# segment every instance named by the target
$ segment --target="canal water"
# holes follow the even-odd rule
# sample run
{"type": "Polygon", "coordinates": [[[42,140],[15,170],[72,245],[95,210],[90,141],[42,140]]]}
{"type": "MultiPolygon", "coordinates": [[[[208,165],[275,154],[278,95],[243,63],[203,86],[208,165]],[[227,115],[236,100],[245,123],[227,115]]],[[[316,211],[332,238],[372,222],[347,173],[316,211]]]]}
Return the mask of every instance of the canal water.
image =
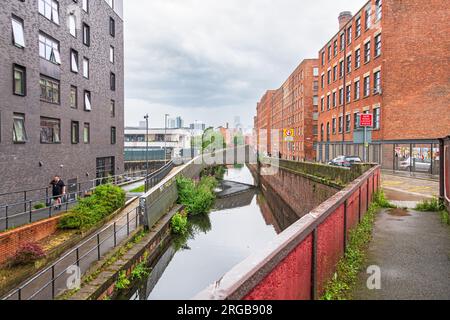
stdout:
{"type": "MultiPolygon", "coordinates": [[[[126,299],[155,300],[174,300],[189,299],[219,279],[227,272],[254,252],[266,246],[276,235],[298,219],[290,208],[276,209],[283,217],[277,217],[269,207],[262,193],[256,189],[252,189],[229,198],[217,200],[215,209],[207,216],[196,217],[190,218],[190,230],[186,236],[174,238],[154,265],[150,276],[142,281],[138,288],[130,293],[126,299]]],[[[254,179],[249,169],[245,167],[230,167],[224,176],[224,180],[250,184],[254,184],[254,179]]]]}

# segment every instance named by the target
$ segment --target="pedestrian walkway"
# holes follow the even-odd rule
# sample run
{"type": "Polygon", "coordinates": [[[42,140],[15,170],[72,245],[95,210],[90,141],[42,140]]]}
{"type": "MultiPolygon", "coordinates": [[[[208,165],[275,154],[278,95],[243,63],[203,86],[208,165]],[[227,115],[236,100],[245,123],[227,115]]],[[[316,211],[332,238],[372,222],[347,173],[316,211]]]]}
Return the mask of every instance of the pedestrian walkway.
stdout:
{"type": "Polygon", "coordinates": [[[439,181],[428,179],[424,179],[394,175],[383,172],[382,175],[382,186],[388,198],[393,201],[420,201],[434,197],[439,195],[439,181]]]}
{"type": "Polygon", "coordinates": [[[99,231],[95,233],[79,244],[68,250],[51,266],[36,274],[19,287],[21,292],[16,291],[8,298],[12,300],[20,299],[23,300],[50,300],[67,290],[67,282],[72,273],[66,271],[73,266],[79,266],[82,275],[89,269],[92,264],[105,256],[115,247],[123,241],[129,238],[130,234],[139,227],[138,214],[139,198],[128,204],[114,219],[99,231]]]}

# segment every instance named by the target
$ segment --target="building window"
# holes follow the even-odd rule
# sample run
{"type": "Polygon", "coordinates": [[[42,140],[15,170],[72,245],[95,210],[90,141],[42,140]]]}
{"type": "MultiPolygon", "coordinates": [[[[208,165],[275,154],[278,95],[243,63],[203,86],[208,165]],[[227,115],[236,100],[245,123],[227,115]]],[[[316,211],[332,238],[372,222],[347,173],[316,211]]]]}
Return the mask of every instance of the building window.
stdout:
{"type": "Polygon", "coordinates": [[[41,57],[53,63],[57,64],[61,64],[61,61],[59,47],[59,42],[56,40],[48,36],[41,32],[39,35],[39,51],[40,57],[41,57]]]}
{"type": "Polygon", "coordinates": [[[13,15],[12,20],[13,40],[14,45],[20,48],[24,48],[25,47],[24,28],[24,24],[23,20],[13,15]]]}
{"type": "Polygon", "coordinates": [[[38,9],[40,14],[44,16],[48,19],[52,21],[57,24],[59,24],[59,5],[58,1],[54,0],[39,0],[39,4],[38,9]]]}
{"type": "Polygon", "coordinates": [[[324,124],[321,124],[321,141],[324,141],[324,124]]]}
{"type": "Polygon", "coordinates": [[[360,116],[359,118],[359,112],[355,112],[354,115],[354,130],[355,130],[359,129],[360,125],[359,127],[360,116]]]}
{"type": "Polygon", "coordinates": [[[361,50],[359,49],[358,48],[355,52],[355,69],[359,68],[361,65],[361,50]]]}
{"type": "Polygon", "coordinates": [[[368,76],[364,78],[364,97],[368,97],[370,94],[370,76],[368,76]]]}
{"type": "Polygon", "coordinates": [[[327,110],[330,110],[330,95],[327,95],[327,110]]]}
{"type": "Polygon", "coordinates": [[[89,59],[85,57],[83,59],[83,76],[88,79],[89,79],[89,73],[90,75],[89,68],[89,59]]]}
{"type": "Polygon", "coordinates": [[[110,75],[110,89],[113,91],[117,90],[116,89],[116,78],[115,74],[111,72],[110,75]]]}
{"type": "Polygon", "coordinates": [[[40,79],[40,84],[41,92],[40,97],[41,101],[43,101],[54,104],[59,104],[60,102],[60,81],[41,76],[40,79]]]}
{"type": "Polygon", "coordinates": [[[313,81],[313,92],[316,92],[314,93],[318,92],[319,88],[319,86],[318,81],[313,81]]]}
{"type": "Polygon", "coordinates": [[[345,89],[341,88],[339,90],[339,104],[342,105],[344,104],[344,90],[345,89]]]}
{"type": "Polygon", "coordinates": [[[346,102],[349,103],[351,102],[351,85],[347,85],[349,86],[346,86],[346,102]]]}
{"type": "Polygon", "coordinates": [[[321,61],[323,67],[325,64],[325,52],[324,50],[321,54],[321,61]]]}
{"type": "Polygon", "coordinates": [[[111,100],[110,105],[110,114],[112,118],[114,118],[116,113],[115,108],[115,101],[113,100],[111,100]]]}
{"type": "Polygon", "coordinates": [[[337,96],[336,92],[333,92],[332,96],[333,102],[333,107],[336,107],[337,105],[337,96]]]}
{"type": "Polygon", "coordinates": [[[70,95],[69,99],[70,105],[71,108],[76,109],[78,108],[78,91],[76,86],[71,86],[70,91],[70,95]]]}
{"type": "Polygon", "coordinates": [[[381,34],[380,34],[375,37],[375,57],[377,57],[381,55],[381,49],[382,45],[381,38],[381,34]]]}
{"type": "Polygon", "coordinates": [[[379,94],[381,91],[381,71],[378,71],[374,73],[374,94],[379,94]]]}
{"type": "Polygon", "coordinates": [[[69,16],[69,31],[72,36],[76,38],[77,37],[76,24],[76,18],[75,14],[71,13],[69,16]]]}
{"type": "Polygon", "coordinates": [[[111,127],[111,144],[116,144],[116,127],[111,127]]]}
{"type": "Polygon", "coordinates": [[[352,57],[350,54],[347,58],[347,73],[351,73],[352,69],[352,57]]]}
{"type": "Polygon", "coordinates": [[[89,12],[89,0],[82,0],[82,8],[85,12],[89,12]]]}
{"type": "Polygon", "coordinates": [[[346,117],[346,122],[345,126],[346,130],[347,133],[351,131],[351,114],[347,114],[346,117]]]}
{"type": "Polygon", "coordinates": [[[340,116],[339,119],[339,133],[342,133],[343,131],[343,116],[340,116]]]}
{"type": "Polygon", "coordinates": [[[84,110],[86,111],[90,111],[92,110],[91,101],[91,92],[86,90],[85,89],[84,96],[84,110]]]}
{"type": "Polygon", "coordinates": [[[340,51],[343,51],[345,48],[345,33],[342,33],[340,36],[340,51]]]}
{"type": "Polygon", "coordinates": [[[327,82],[329,86],[331,83],[331,76],[332,78],[331,72],[333,71],[329,70],[328,69],[327,82]]]}
{"type": "Polygon", "coordinates": [[[330,141],[331,131],[330,124],[328,121],[327,126],[327,141],[330,141]]]}
{"type": "Polygon", "coordinates": [[[354,87],[354,98],[355,100],[359,100],[360,98],[360,82],[358,79],[356,82],[355,80],[354,87]]]}
{"type": "Polygon", "coordinates": [[[369,41],[364,45],[365,55],[365,63],[368,63],[370,61],[371,57],[371,42],[369,41]]]}
{"type": "Polygon", "coordinates": [[[90,45],[90,26],[84,23],[83,24],[83,44],[89,47],[90,45]]]}
{"type": "Polygon", "coordinates": [[[79,71],[79,66],[78,68],[79,61],[79,57],[78,52],[72,49],[71,50],[71,71],[75,73],[78,73],[79,71]]]}
{"type": "Polygon", "coordinates": [[[72,144],[78,144],[79,142],[79,122],[75,121],[72,121],[71,124],[71,140],[72,144]]]}
{"type": "Polygon", "coordinates": [[[344,61],[341,61],[340,64],[339,76],[341,79],[344,75],[345,69],[344,71],[345,67],[344,61]]]}
{"type": "Polygon", "coordinates": [[[334,57],[335,56],[337,56],[338,52],[338,40],[335,40],[333,44],[334,57]]]}
{"type": "Polygon", "coordinates": [[[374,124],[373,129],[377,130],[380,129],[380,108],[375,108],[373,111],[373,117],[374,121],[373,126],[374,124]]]}
{"type": "Polygon", "coordinates": [[[353,32],[352,26],[350,26],[347,30],[347,40],[349,46],[352,42],[353,32]]]}
{"type": "Polygon", "coordinates": [[[372,20],[372,9],[370,5],[365,9],[365,28],[366,30],[370,28],[372,23],[371,18],[372,20]]]}
{"type": "Polygon", "coordinates": [[[13,118],[13,142],[16,143],[25,143],[27,140],[27,135],[25,125],[25,116],[24,114],[14,113],[13,118]]]}
{"type": "Polygon", "coordinates": [[[318,97],[317,96],[313,96],[313,106],[318,106],[318,97]]]}
{"type": "Polygon", "coordinates": [[[115,37],[115,20],[111,17],[110,16],[109,23],[109,31],[111,36],[114,37],[115,37]]]}
{"type": "Polygon", "coordinates": [[[382,0],[377,0],[375,1],[376,13],[376,20],[379,21],[382,17],[382,0]]]}
{"type": "Polygon", "coordinates": [[[321,98],[321,111],[324,112],[324,98],[321,98]]]}
{"type": "Polygon", "coordinates": [[[322,75],[321,78],[321,88],[323,89],[325,86],[325,75],[322,75]]]}
{"type": "Polygon", "coordinates": [[[361,17],[358,17],[356,20],[356,28],[355,37],[357,38],[361,36],[361,17]]]}
{"type": "Polygon", "coordinates": [[[26,95],[26,68],[22,66],[14,64],[13,67],[13,77],[14,75],[13,84],[13,92],[15,95],[24,96],[26,95]]]}
{"type": "Polygon", "coordinates": [[[109,56],[110,62],[114,64],[115,60],[115,48],[112,46],[110,46],[110,54],[109,56]]]}
{"type": "Polygon", "coordinates": [[[90,124],[88,123],[84,123],[83,132],[83,141],[85,144],[89,144],[90,142],[90,124]]]}
{"type": "Polygon", "coordinates": [[[332,121],[332,134],[334,135],[338,132],[336,131],[337,129],[337,122],[336,118],[333,118],[332,121]]]}
{"type": "Polygon", "coordinates": [[[333,69],[333,81],[337,81],[337,66],[334,66],[333,69]]]}
{"type": "Polygon", "coordinates": [[[56,144],[61,142],[60,137],[60,120],[58,119],[54,119],[41,117],[41,125],[40,123],[41,129],[41,143],[46,144],[56,144]]]}

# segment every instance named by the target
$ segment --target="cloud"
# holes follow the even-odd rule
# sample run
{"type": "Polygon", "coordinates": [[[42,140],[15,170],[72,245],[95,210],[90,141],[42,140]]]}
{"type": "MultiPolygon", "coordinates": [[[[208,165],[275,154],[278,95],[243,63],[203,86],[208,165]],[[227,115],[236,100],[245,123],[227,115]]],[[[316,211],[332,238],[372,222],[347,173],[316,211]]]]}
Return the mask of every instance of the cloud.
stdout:
{"type": "Polygon", "coordinates": [[[240,116],[245,124],[251,125],[257,102],[266,89],[278,88],[302,59],[318,56],[318,51],[337,31],[337,17],[340,11],[358,9],[365,3],[360,0],[343,0],[339,1],[323,0],[308,1],[294,0],[229,0],[225,1],[203,0],[125,0],[126,124],[135,124],[147,112],[162,120],[169,109],[175,115],[184,115],[186,122],[202,120],[212,125],[218,125],[233,121],[234,116],[240,116]]]}

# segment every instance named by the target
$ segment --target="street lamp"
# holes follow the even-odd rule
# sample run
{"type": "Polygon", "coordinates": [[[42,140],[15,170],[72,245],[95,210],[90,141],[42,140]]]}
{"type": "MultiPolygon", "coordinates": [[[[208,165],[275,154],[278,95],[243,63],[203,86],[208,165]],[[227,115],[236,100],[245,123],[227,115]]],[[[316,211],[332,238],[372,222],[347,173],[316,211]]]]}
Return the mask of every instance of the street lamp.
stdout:
{"type": "Polygon", "coordinates": [[[165,114],[165,127],[164,144],[165,159],[165,163],[167,163],[167,125],[168,117],[170,116],[169,114],[165,114]]]}
{"type": "Polygon", "coordinates": [[[146,144],[146,172],[145,187],[146,193],[148,190],[148,185],[149,167],[149,159],[148,155],[149,147],[149,116],[147,113],[144,117],[144,118],[146,121],[146,138],[145,136],[146,144]]]}

